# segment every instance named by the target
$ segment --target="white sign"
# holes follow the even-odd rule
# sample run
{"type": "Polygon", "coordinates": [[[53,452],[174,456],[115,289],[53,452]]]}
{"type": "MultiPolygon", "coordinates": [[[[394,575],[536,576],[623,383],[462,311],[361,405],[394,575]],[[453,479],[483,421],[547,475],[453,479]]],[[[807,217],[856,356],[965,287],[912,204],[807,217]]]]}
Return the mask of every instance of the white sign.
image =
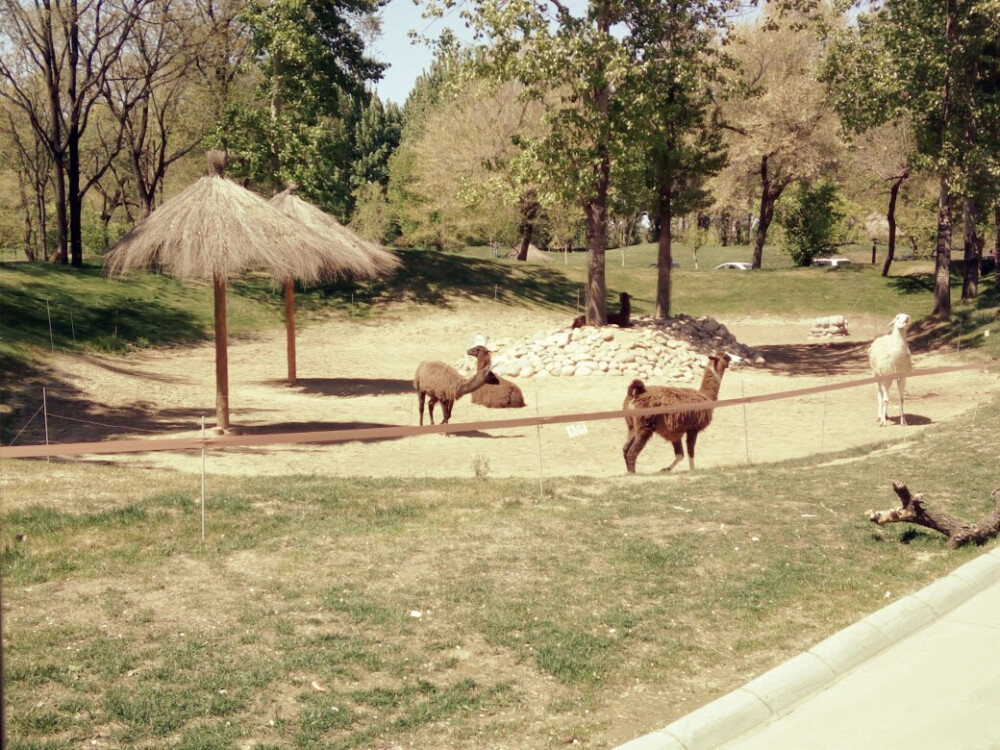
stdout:
{"type": "Polygon", "coordinates": [[[570,438],[575,438],[587,434],[588,430],[586,424],[582,422],[567,424],[566,430],[570,438]]]}

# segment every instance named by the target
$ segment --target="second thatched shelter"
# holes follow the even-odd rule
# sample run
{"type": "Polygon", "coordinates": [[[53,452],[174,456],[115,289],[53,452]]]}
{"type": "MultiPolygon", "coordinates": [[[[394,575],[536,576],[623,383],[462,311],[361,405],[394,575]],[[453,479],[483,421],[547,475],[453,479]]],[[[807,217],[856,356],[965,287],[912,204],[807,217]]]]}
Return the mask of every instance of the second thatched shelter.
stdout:
{"type": "MultiPolygon", "coordinates": [[[[374,243],[362,238],[318,207],[296,196],[297,184],[288,183],[285,190],[277,194],[270,200],[270,204],[282,213],[324,237],[329,241],[327,256],[321,269],[322,275],[326,278],[348,277],[362,279],[375,278],[394,271],[401,265],[396,255],[374,243]]],[[[285,309],[288,374],[288,384],[294,385],[297,378],[296,366],[294,281],[299,277],[275,277],[283,284],[285,309]]]]}
{"type": "Polygon", "coordinates": [[[334,249],[330,240],[278,211],[263,198],[224,177],[225,157],[224,152],[208,152],[209,174],[164,203],[114,245],[106,258],[105,273],[112,277],[120,277],[135,269],[154,268],[170,275],[182,278],[210,280],[213,284],[215,304],[216,396],[217,431],[230,430],[229,411],[226,287],[228,278],[250,269],[263,269],[277,279],[294,278],[309,282],[321,280],[334,249]]]}

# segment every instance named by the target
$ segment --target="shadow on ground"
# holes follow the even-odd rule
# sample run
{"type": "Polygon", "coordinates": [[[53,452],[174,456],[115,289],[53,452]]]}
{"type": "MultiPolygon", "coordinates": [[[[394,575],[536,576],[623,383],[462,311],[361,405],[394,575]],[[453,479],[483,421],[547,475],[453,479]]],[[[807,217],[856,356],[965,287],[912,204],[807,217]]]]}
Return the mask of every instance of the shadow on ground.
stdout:
{"type": "MultiPolygon", "coordinates": [[[[414,393],[414,388],[412,380],[391,379],[339,378],[305,378],[298,380],[294,388],[300,392],[307,394],[341,397],[351,397],[381,395],[393,395],[414,393]]],[[[267,385],[283,386],[282,381],[267,381],[267,385]]]]}
{"type": "Polygon", "coordinates": [[[768,345],[754,347],[766,359],[763,368],[777,374],[822,376],[827,375],[855,375],[868,373],[868,359],[867,350],[870,342],[825,342],[823,343],[768,345]]]}

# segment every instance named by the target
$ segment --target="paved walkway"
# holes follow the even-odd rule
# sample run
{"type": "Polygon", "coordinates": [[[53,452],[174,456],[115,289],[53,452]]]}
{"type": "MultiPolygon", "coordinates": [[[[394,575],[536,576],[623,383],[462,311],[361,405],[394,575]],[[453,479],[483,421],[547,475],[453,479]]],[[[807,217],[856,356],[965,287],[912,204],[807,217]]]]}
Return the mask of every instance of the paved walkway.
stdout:
{"type": "Polygon", "coordinates": [[[952,574],[858,622],[748,684],[659,730],[620,746],[619,750],[980,750],[1000,750],[1000,551],[1000,547],[962,566],[952,574]]]}

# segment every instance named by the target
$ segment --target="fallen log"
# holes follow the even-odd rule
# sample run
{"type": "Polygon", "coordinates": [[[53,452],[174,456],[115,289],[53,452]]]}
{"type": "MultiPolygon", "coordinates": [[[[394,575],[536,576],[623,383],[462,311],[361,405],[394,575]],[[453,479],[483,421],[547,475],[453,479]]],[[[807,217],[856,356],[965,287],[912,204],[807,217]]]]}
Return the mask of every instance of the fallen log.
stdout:
{"type": "Polygon", "coordinates": [[[994,489],[991,495],[994,505],[993,511],[974,523],[966,522],[939,511],[932,511],[924,507],[924,499],[922,494],[912,494],[905,483],[893,482],[893,488],[901,502],[901,506],[895,509],[880,511],[869,510],[869,520],[881,526],[892,523],[909,522],[940,532],[947,537],[947,545],[951,548],[957,548],[969,543],[981,545],[1000,533],[1000,487],[994,489]]]}

